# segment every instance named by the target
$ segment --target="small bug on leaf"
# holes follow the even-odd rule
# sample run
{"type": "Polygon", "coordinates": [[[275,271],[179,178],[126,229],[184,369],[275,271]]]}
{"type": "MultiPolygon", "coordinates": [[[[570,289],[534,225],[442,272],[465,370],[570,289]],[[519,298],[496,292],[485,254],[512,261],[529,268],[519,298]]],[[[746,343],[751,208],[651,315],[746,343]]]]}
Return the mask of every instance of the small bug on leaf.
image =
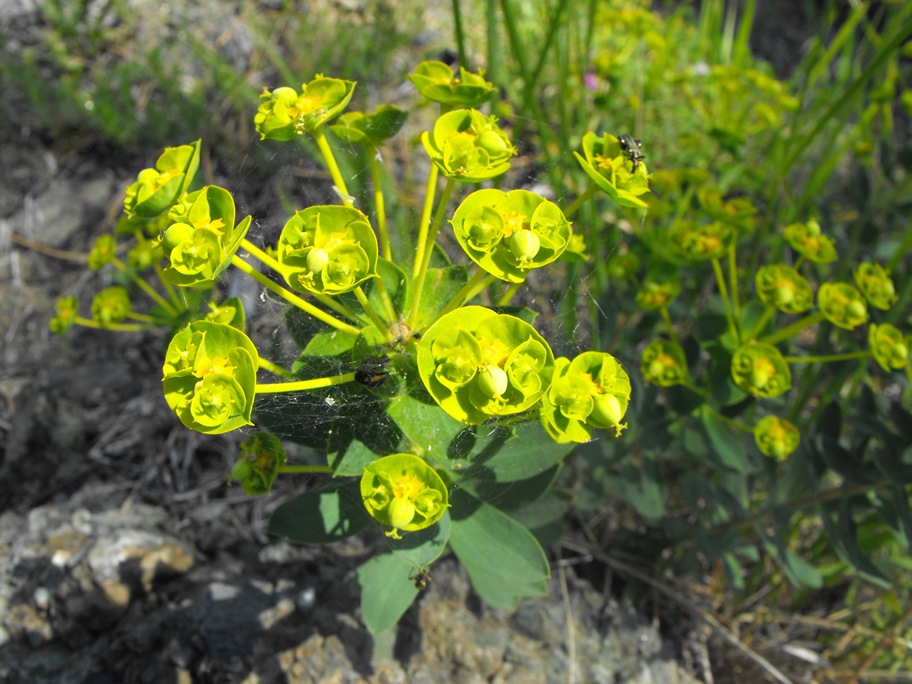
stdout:
{"type": "Polygon", "coordinates": [[[387,367],[390,361],[388,355],[384,355],[379,357],[371,357],[362,362],[356,371],[355,378],[357,382],[370,388],[378,387],[384,383],[388,375],[387,367]]]}
{"type": "Polygon", "coordinates": [[[646,158],[642,153],[642,141],[627,134],[622,134],[617,137],[621,150],[624,154],[632,163],[632,173],[635,173],[639,165],[646,158]]]}
{"type": "Polygon", "coordinates": [[[413,575],[408,578],[414,581],[415,589],[422,590],[426,589],[431,580],[431,576],[429,570],[426,568],[421,568],[413,575]]]}

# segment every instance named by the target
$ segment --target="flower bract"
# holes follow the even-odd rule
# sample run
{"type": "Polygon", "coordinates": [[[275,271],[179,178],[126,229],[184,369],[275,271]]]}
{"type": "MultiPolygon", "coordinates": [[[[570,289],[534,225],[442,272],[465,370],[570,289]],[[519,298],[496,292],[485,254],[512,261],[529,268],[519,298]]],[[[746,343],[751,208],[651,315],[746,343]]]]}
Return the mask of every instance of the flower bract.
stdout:
{"type": "Polygon", "coordinates": [[[836,260],[837,254],[832,239],[822,233],[819,223],[815,219],[811,219],[807,222],[791,224],[784,229],[784,236],[794,250],[809,260],[818,263],[829,263],[836,260]]]}
{"type": "Polygon", "coordinates": [[[156,163],[154,167],[145,169],[139,173],[137,180],[126,189],[124,207],[128,216],[154,217],[168,210],[178,197],[189,189],[198,168],[200,155],[200,140],[177,147],[167,147],[156,163]]]}
{"type": "Polygon", "coordinates": [[[583,136],[582,143],[583,155],[573,152],[583,170],[596,185],[619,205],[641,208],[649,206],[639,197],[649,191],[646,165],[640,162],[634,172],[633,164],[623,152],[616,136],[606,133],[601,137],[590,131],[583,136]]]}
{"type": "Polygon", "coordinates": [[[760,420],[755,426],[753,432],[757,446],[763,454],[781,461],[786,459],[790,454],[796,450],[800,442],[800,434],[797,428],[790,422],[776,416],[770,415],[760,420]]]}
{"type": "Polygon", "coordinates": [[[257,496],[269,493],[274,482],[281,468],[287,461],[286,453],[279,439],[267,432],[256,432],[240,445],[242,453],[241,458],[233,464],[231,471],[231,478],[240,482],[244,492],[250,496],[257,496]]]}
{"type": "Polygon", "coordinates": [[[354,91],[355,82],[325,77],[321,74],[317,74],[313,81],[301,85],[300,92],[290,87],[279,87],[272,91],[265,88],[260,97],[263,101],[260,105],[254,118],[255,128],[262,138],[287,141],[305,133],[312,133],[322,125],[342,112],[348,104],[354,91]]]}
{"type": "Polygon", "coordinates": [[[883,267],[876,263],[862,262],[856,268],[853,273],[855,283],[869,304],[881,310],[888,310],[898,298],[893,282],[889,274],[883,267]]]}
{"type": "Polygon", "coordinates": [[[378,246],[376,236],[365,215],[357,209],[335,205],[309,207],[295,213],[284,226],[278,242],[278,258],[283,267],[283,274],[290,287],[300,292],[333,295],[351,291],[365,281],[377,275],[378,246]]]}
{"type": "Polygon", "coordinates": [[[409,532],[424,529],[436,523],[448,507],[448,491],[439,474],[420,457],[411,454],[399,453],[377,459],[366,467],[361,479],[360,489],[363,502],[369,514],[380,523],[393,528],[386,534],[399,539],[401,531],[409,532]]]}
{"type": "Polygon", "coordinates": [[[681,256],[690,261],[704,261],[710,259],[718,259],[725,255],[734,237],[734,230],[730,225],[720,222],[715,222],[708,224],[701,224],[689,221],[678,221],[670,228],[669,235],[673,250],[681,256]]]}
{"type": "Polygon", "coordinates": [[[900,330],[888,322],[878,325],[872,324],[869,329],[868,341],[872,354],[877,363],[887,372],[907,367],[910,362],[910,347],[900,330]]]}
{"type": "Polygon", "coordinates": [[[330,125],[329,129],[339,138],[349,143],[372,147],[376,147],[398,132],[406,120],[408,113],[393,106],[385,105],[379,105],[373,114],[367,114],[360,112],[349,112],[340,116],[335,124],[330,125]]]}
{"type": "Polygon", "coordinates": [[[106,325],[123,321],[131,311],[131,303],[126,289],[120,286],[116,286],[106,289],[96,295],[93,299],[91,307],[93,319],[99,323],[106,325]]]}
{"type": "Polygon", "coordinates": [[[219,434],[252,424],[250,420],[253,405],[259,356],[251,340],[242,332],[228,325],[207,321],[195,321],[173,337],[167,349],[163,369],[163,387],[167,403],[186,427],[208,434],[219,434]]]}
{"type": "Polygon", "coordinates": [[[517,151],[503,131],[498,127],[494,116],[486,116],[474,109],[459,109],[445,113],[437,119],[432,132],[425,132],[422,137],[424,147],[431,159],[446,177],[464,183],[476,183],[502,175],[510,168],[509,160],[517,151]]]}
{"type": "Polygon", "coordinates": [[[585,444],[591,437],[591,429],[613,429],[618,437],[627,424],[622,422],[629,403],[631,388],[628,374],[614,357],[604,352],[588,351],[577,356],[572,361],[563,357],[556,360],[556,371],[552,385],[542,399],[540,416],[543,425],[551,437],[559,443],[576,442],[585,444]]]}
{"type": "Polygon", "coordinates": [[[731,370],[735,384],[746,392],[758,397],[769,398],[784,394],[791,386],[791,373],[787,363],[779,350],[773,345],[755,342],[750,342],[739,347],[735,352],[732,359],[731,370]]]}
{"type": "Polygon", "coordinates": [[[687,381],[688,375],[687,363],[684,352],[679,344],[670,340],[658,339],[653,341],[642,351],[640,368],[645,380],[661,387],[667,387],[681,384],[687,381]]]}
{"type": "Polygon", "coordinates": [[[445,315],[427,330],[418,346],[418,369],[423,383],[437,403],[454,418],[468,424],[478,424],[489,418],[518,413],[532,407],[550,386],[554,369],[554,356],[548,344],[531,325],[516,317],[497,313],[480,306],[467,306],[445,315]]]}
{"type": "Polygon", "coordinates": [[[431,60],[419,63],[415,70],[408,78],[414,84],[421,95],[448,108],[456,107],[467,108],[478,108],[491,97],[497,89],[493,84],[484,79],[484,71],[480,69],[476,75],[460,66],[458,75],[454,74],[451,68],[443,62],[431,60]]]}
{"type": "Polygon", "coordinates": [[[503,280],[523,283],[529,270],[549,264],[559,258],[569,244],[571,234],[570,225],[557,205],[532,192],[521,190],[505,192],[495,189],[484,189],[471,193],[458,207],[451,221],[457,240],[471,259],[487,272],[503,280]]]}
{"type": "Polygon", "coordinates": [[[841,282],[828,282],[821,285],[818,294],[818,308],[829,321],[838,327],[851,330],[867,321],[868,313],[865,300],[853,285],[841,282]]]}
{"type": "Polygon", "coordinates": [[[784,264],[762,266],[757,272],[755,278],[755,285],[757,294],[764,303],[789,314],[799,314],[813,307],[814,297],[809,282],[792,267],[784,264]]]}

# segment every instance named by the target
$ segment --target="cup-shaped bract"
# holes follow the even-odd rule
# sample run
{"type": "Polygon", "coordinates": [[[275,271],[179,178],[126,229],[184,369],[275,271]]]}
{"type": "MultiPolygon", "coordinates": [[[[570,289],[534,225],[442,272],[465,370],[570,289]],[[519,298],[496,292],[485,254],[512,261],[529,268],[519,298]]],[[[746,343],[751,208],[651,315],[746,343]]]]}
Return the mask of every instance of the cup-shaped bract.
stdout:
{"type": "Polygon", "coordinates": [[[760,299],[767,305],[789,314],[799,314],[813,307],[814,297],[810,284],[797,270],[790,266],[783,264],[775,264],[761,267],[757,272],[755,278],[755,288],[760,299]]]}
{"type": "Polygon", "coordinates": [[[207,321],[195,321],[173,337],[167,349],[163,369],[163,387],[167,403],[186,427],[207,434],[220,434],[251,424],[250,420],[253,406],[259,356],[254,345],[244,333],[229,325],[207,321]]]}
{"type": "Polygon", "coordinates": [[[98,270],[115,258],[117,246],[117,238],[112,234],[105,234],[98,237],[91,248],[88,258],[88,266],[90,270],[98,270]]]}
{"type": "Polygon", "coordinates": [[[872,324],[869,329],[868,341],[871,352],[877,363],[887,372],[905,368],[910,364],[910,348],[908,342],[899,329],[888,323],[878,325],[872,324]]]}
{"type": "Polygon", "coordinates": [[[57,298],[55,305],[55,309],[56,315],[49,322],[49,328],[53,333],[62,335],[72,327],[78,314],[78,298],[71,296],[57,298]]]}
{"type": "Polygon", "coordinates": [[[507,136],[496,124],[496,117],[485,115],[474,109],[458,109],[443,114],[436,121],[432,132],[425,132],[422,136],[422,142],[430,158],[447,178],[464,183],[476,183],[502,175],[510,168],[509,159],[518,152],[507,136]]]}
{"type": "Polygon", "coordinates": [[[407,76],[421,95],[448,108],[458,107],[465,108],[477,108],[489,99],[497,89],[493,84],[484,79],[484,70],[479,69],[478,73],[474,74],[460,66],[458,77],[449,66],[443,62],[430,60],[418,64],[413,73],[407,76]]]}
{"type": "Polygon", "coordinates": [[[291,288],[297,291],[326,295],[335,295],[351,291],[365,281],[377,275],[378,246],[376,236],[366,216],[357,209],[336,205],[317,205],[298,211],[286,223],[278,241],[278,259],[283,268],[282,273],[291,288]]]}
{"type": "Polygon", "coordinates": [[[677,296],[680,290],[680,284],[675,280],[670,280],[662,282],[650,280],[645,280],[636,295],[635,300],[638,307],[647,311],[653,311],[668,307],[677,296]]]}
{"type": "Polygon", "coordinates": [[[822,284],[818,292],[818,307],[828,321],[839,327],[851,330],[867,321],[868,317],[867,305],[860,292],[852,284],[841,282],[829,282],[822,284]]]}
{"type": "Polygon", "coordinates": [[[234,222],[236,213],[233,197],[226,189],[216,186],[208,186],[181,198],[168,213],[170,224],[163,232],[160,243],[169,264],[163,270],[163,276],[169,283],[183,287],[197,287],[211,285],[228,266],[250,226],[252,217],[247,217],[236,226],[234,222]]]}
{"type": "Polygon", "coordinates": [[[439,474],[421,458],[411,454],[400,453],[381,457],[367,466],[361,478],[360,489],[363,502],[369,514],[380,523],[391,528],[386,535],[400,539],[400,532],[413,532],[430,527],[440,519],[449,505],[447,488],[439,474]]]}
{"type": "Polygon", "coordinates": [[[690,221],[679,221],[673,224],[669,232],[669,236],[673,250],[688,261],[697,262],[724,257],[735,235],[735,231],[732,226],[721,222],[715,222],[708,224],[701,224],[690,221]]]}
{"type": "Polygon", "coordinates": [[[571,233],[570,225],[557,205],[534,193],[522,189],[505,192],[495,189],[483,189],[472,193],[460,204],[450,222],[459,243],[470,258],[484,270],[500,279],[515,283],[524,281],[529,270],[547,265],[559,258],[569,244],[571,233]]]}
{"type": "Polygon", "coordinates": [[[130,265],[138,271],[143,271],[159,264],[164,255],[160,240],[155,239],[139,238],[134,246],[129,250],[127,260],[130,265]]]}
{"type": "Polygon", "coordinates": [[[181,194],[188,190],[197,172],[200,156],[200,139],[192,143],[176,147],[167,147],[156,162],[154,168],[146,168],[138,174],[137,180],[126,189],[124,207],[128,216],[154,217],[168,210],[181,194]]]}
{"type": "Polygon", "coordinates": [[[881,310],[888,310],[898,298],[892,279],[887,271],[879,264],[867,262],[862,262],[856,268],[853,273],[855,283],[869,304],[881,310]]]}
{"type": "Polygon", "coordinates": [[[368,147],[377,147],[397,133],[406,120],[408,113],[393,106],[387,105],[379,105],[373,114],[366,114],[362,112],[349,112],[340,116],[336,123],[328,126],[329,130],[338,137],[347,142],[368,147]]]}
{"type": "Polygon", "coordinates": [[[355,82],[339,79],[325,77],[318,73],[311,82],[302,84],[300,92],[290,87],[279,87],[272,91],[265,88],[260,96],[263,101],[259,106],[254,119],[255,127],[261,138],[286,141],[307,133],[312,133],[318,128],[342,112],[348,104],[354,91],[355,82]]]}
{"type": "Polygon", "coordinates": [[[781,395],[791,387],[791,375],[789,366],[779,350],[773,345],[751,341],[741,346],[735,352],[732,358],[731,371],[735,384],[743,390],[757,397],[769,398],[781,395]]]}
{"type": "Polygon", "coordinates": [[[800,442],[800,434],[795,425],[788,421],[773,415],[769,415],[758,421],[753,430],[755,441],[760,451],[765,455],[783,461],[796,450],[800,442]]]}
{"type": "Polygon", "coordinates": [[[647,208],[647,203],[638,197],[649,192],[647,166],[641,161],[635,164],[622,149],[617,137],[607,133],[600,137],[590,131],[583,136],[582,143],[583,154],[573,152],[583,170],[596,185],[619,205],[641,208],[647,208]]]}
{"type": "Polygon", "coordinates": [[[246,495],[255,496],[269,493],[280,470],[287,463],[287,457],[284,448],[278,438],[267,432],[255,432],[245,442],[241,443],[241,457],[233,465],[231,471],[231,479],[239,481],[246,495]]]}
{"type": "Polygon", "coordinates": [[[496,313],[481,306],[468,306],[456,310],[442,317],[426,331],[419,343],[417,356],[419,373],[426,388],[438,404],[450,415],[463,423],[478,424],[490,418],[518,413],[532,407],[550,386],[554,369],[554,356],[548,344],[531,325],[514,316],[496,313]]]}
{"type": "Polygon", "coordinates": [[[701,208],[710,218],[750,231],[755,227],[754,217],[757,213],[757,209],[748,197],[740,197],[726,198],[725,194],[719,188],[708,185],[702,185],[697,192],[697,197],[701,208]]]}
{"type": "Polygon", "coordinates": [[[804,223],[797,223],[787,226],[784,230],[784,236],[794,250],[809,260],[818,263],[829,263],[836,260],[837,254],[832,239],[822,233],[819,223],[813,218],[804,223]]]}
{"type": "Polygon", "coordinates": [[[557,359],[554,379],[549,389],[542,398],[540,416],[544,428],[555,441],[562,443],[574,442],[582,444],[590,440],[592,429],[613,429],[618,437],[627,424],[622,422],[629,403],[631,386],[628,374],[614,357],[604,352],[588,351],[580,354],[571,361],[563,357],[557,359]]]}
{"type": "Polygon", "coordinates": [[[103,325],[122,322],[131,311],[131,303],[126,288],[119,286],[114,286],[99,292],[93,299],[91,307],[93,320],[103,325]]]}
{"type": "Polygon", "coordinates": [[[684,350],[679,344],[671,340],[657,339],[649,343],[642,353],[640,369],[643,376],[647,381],[661,387],[668,387],[681,384],[688,380],[688,369],[684,350]]]}

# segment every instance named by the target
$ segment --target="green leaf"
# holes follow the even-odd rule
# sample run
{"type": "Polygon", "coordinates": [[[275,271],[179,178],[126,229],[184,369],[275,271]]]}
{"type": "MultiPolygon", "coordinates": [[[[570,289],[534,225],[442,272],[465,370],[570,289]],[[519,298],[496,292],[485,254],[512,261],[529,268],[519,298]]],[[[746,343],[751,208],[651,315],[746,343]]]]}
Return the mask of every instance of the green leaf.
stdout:
{"type": "Polygon", "coordinates": [[[450,545],[466,569],[475,589],[484,601],[493,607],[507,609],[515,607],[520,600],[530,597],[547,595],[550,570],[545,554],[535,537],[524,527],[491,505],[478,501],[462,490],[456,490],[451,499],[452,530],[450,545]]]}
{"type": "Polygon", "coordinates": [[[729,426],[714,412],[704,407],[701,417],[703,426],[712,448],[709,452],[710,458],[717,463],[741,474],[751,473],[755,469],[749,456],[750,450],[745,447],[744,440],[734,433],[734,429],[729,426]]]}
{"type": "Polygon", "coordinates": [[[428,566],[440,557],[446,549],[451,533],[451,521],[449,512],[445,512],[437,523],[428,528],[402,535],[401,539],[388,539],[388,546],[398,558],[412,565],[417,570],[428,566]]]}
{"type": "Polygon", "coordinates": [[[422,330],[435,320],[442,309],[461,289],[467,283],[467,270],[461,266],[450,266],[445,268],[434,268],[428,269],[416,322],[416,330],[422,330]]]}
{"type": "Polygon", "coordinates": [[[603,480],[606,492],[612,494],[633,505],[641,515],[655,521],[663,515],[666,493],[659,480],[659,474],[654,460],[647,458],[637,466],[627,462],[623,465],[620,477],[606,476],[603,480]]]}
{"type": "Polygon", "coordinates": [[[510,515],[515,521],[531,530],[537,531],[563,518],[574,504],[574,498],[567,492],[560,490],[552,490],[532,503],[510,511],[510,515]]]}
{"type": "Polygon", "coordinates": [[[322,488],[304,493],[279,506],[270,517],[267,531],[294,543],[303,544],[322,544],[336,542],[363,531],[374,524],[362,503],[358,480],[332,480],[322,488]]]}
{"type": "Polygon", "coordinates": [[[830,541],[840,558],[855,569],[861,578],[883,588],[888,589],[892,586],[890,581],[863,551],[859,548],[857,540],[857,528],[852,515],[851,505],[848,500],[844,499],[839,501],[827,503],[821,505],[822,518],[830,541]]]}
{"type": "Polygon", "coordinates": [[[501,443],[496,431],[485,425],[478,426],[478,442],[483,444],[487,441],[485,449],[475,457],[473,464],[466,476],[498,482],[510,482],[527,479],[543,473],[562,460],[573,448],[574,444],[560,444],[552,441],[539,421],[529,421],[513,425],[511,436],[501,443]]]}
{"type": "Polygon", "coordinates": [[[416,570],[410,564],[392,553],[384,553],[370,559],[360,567],[357,574],[361,592],[362,617],[365,625],[372,635],[376,635],[394,626],[414,601],[419,592],[410,578],[416,570]]]}
{"type": "Polygon", "coordinates": [[[503,483],[473,480],[467,480],[462,484],[472,495],[479,499],[493,504],[502,510],[512,511],[530,505],[546,494],[554,484],[561,466],[558,464],[538,475],[524,480],[503,483]]]}

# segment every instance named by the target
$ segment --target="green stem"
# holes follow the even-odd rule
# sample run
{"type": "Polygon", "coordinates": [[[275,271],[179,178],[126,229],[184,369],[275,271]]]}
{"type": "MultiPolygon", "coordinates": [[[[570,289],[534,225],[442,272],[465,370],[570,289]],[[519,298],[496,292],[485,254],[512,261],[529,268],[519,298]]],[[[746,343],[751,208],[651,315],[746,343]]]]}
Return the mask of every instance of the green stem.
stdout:
{"type": "Polygon", "coordinates": [[[518,283],[512,283],[507,289],[498,301],[498,306],[505,307],[509,305],[513,297],[521,286],[525,283],[520,282],[518,283]]]}
{"type": "Polygon", "coordinates": [[[73,319],[73,323],[85,327],[104,330],[109,330],[123,332],[139,332],[151,329],[151,326],[142,324],[136,324],[114,323],[104,324],[91,319],[78,316],[73,319]]]}
{"type": "Polygon", "coordinates": [[[384,283],[381,276],[378,276],[371,281],[381,299],[388,320],[393,321],[398,318],[394,304],[384,283]]]}
{"type": "Polygon", "coordinates": [[[347,207],[352,207],[352,201],[334,156],[321,125],[314,130],[312,134],[323,157],[335,185],[340,195],[343,205],[347,207]]]}
{"type": "Polygon", "coordinates": [[[292,373],[286,369],[266,359],[259,357],[258,360],[259,367],[283,378],[288,378],[292,377],[292,373]]]}
{"type": "Polygon", "coordinates": [[[450,300],[441,311],[437,318],[444,316],[462,305],[464,302],[469,301],[469,294],[481,283],[489,278],[493,281],[493,277],[481,268],[476,267],[475,271],[464,286],[450,300]]]}
{"type": "Polygon", "coordinates": [[[748,341],[749,340],[755,339],[758,334],[762,331],[776,310],[775,307],[767,305],[763,313],[757,323],[747,336],[748,341]]]}
{"type": "Polygon", "coordinates": [[[660,312],[668,330],[669,335],[671,339],[675,344],[679,344],[676,335],[667,307],[661,307],[660,312]]]}
{"type": "Polygon", "coordinates": [[[837,354],[814,356],[792,356],[784,357],[785,361],[791,363],[822,363],[833,362],[863,358],[871,356],[871,350],[862,350],[864,351],[850,352],[837,354]]]}
{"type": "Polygon", "coordinates": [[[392,256],[387,224],[384,197],[382,189],[382,180],[380,171],[379,154],[378,149],[369,145],[366,149],[374,194],[374,199],[377,216],[377,222],[378,230],[383,257],[388,260],[392,261],[392,256]]]}
{"type": "Polygon", "coordinates": [[[598,186],[593,183],[564,210],[564,216],[568,219],[587,201],[597,194],[599,190],[598,186]]]}
{"type": "Polygon", "coordinates": [[[466,66],[467,54],[466,50],[465,37],[463,26],[460,0],[452,0],[452,11],[454,22],[455,35],[459,57],[459,62],[461,66],[466,66]]]}
{"type": "Polygon", "coordinates": [[[279,467],[278,472],[284,474],[309,473],[334,473],[332,467],[328,466],[322,466],[287,465],[279,467]]]}
{"type": "MultiPolygon", "coordinates": [[[[252,256],[275,272],[284,276],[284,268],[281,263],[259,248],[244,238],[241,242],[240,246],[244,249],[252,256]]],[[[363,322],[360,316],[345,305],[330,296],[312,293],[312,296],[329,308],[351,320],[359,323],[363,322]]]]}
{"type": "Polygon", "coordinates": [[[417,278],[423,262],[424,253],[427,243],[428,233],[433,205],[439,173],[439,169],[436,164],[432,162],[428,177],[426,189],[425,199],[419,224],[419,229],[416,247],[415,259],[413,269],[413,278],[417,278]]]}
{"type": "Polygon", "coordinates": [[[390,334],[389,327],[377,313],[371,305],[366,295],[360,286],[355,286],[354,293],[362,307],[368,315],[378,331],[388,339],[390,339],[390,334]]]}
{"type": "Polygon", "coordinates": [[[302,391],[305,391],[338,385],[354,381],[356,373],[352,372],[341,375],[298,381],[279,383],[256,383],[255,388],[256,394],[271,394],[302,391]]]}
{"type": "Polygon", "coordinates": [[[735,341],[740,345],[740,336],[737,324],[731,309],[732,305],[728,295],[725,279],[720,262],[718,258],[712,258],[713,269],[719,290],[729,327],[735,341]]]}
{"type": "Polygon", "coordinates": [[[166,320],[149,315],[131,311],[127,316],[129,319],[154,326],[161,326],[173,324],[173,320],[166,320]]]}
{"type": "Polygon", "coordinates": [[[753,427],[735,420],[729,417],[724,415],[710,405],[708,404],[703,404],[704,409],[712,413],[722,421],[731,427],[739,430],[752,433],[753,431],[753,427]]]}
{"type": "Polygon", "coordinates": [[[428,234],[420,270],[415,279],[415,287],[413,299],[408,319],[408,326],[414,330],[417,318],[428,268],[439,229],[447,209],[448,202],[456,184],[452,178],[448,178],[432,224],[428,234]]]}
{"type": "Polygon", "coordinates": [[[807,328],[825,319],[823,312],[817,311],[772,334],[758,341],[768,344],[775,344],[790,337],[807,328]]]}
{"type": "Polygon", "coordinates": [[[235,254],[230,263],[272,292],[308,314],[334,328],[353,336],[360,335],[360,330],[339,320],[302,299],[288,290],[274,283],[235,254]]]}
{"type": "Polygon", "coordinates": [[[739,298],[739,293],[737,273],[736,252],[736,237],[733,238],[728,247],[729,267],[729,279],[731,298],[733,309],[733,314],[738,324],[740,331],[741,309],[739,298]]]}
{"type": "Polygon", "coordinates": [[[170,315],[176,318],[178,313],[171,303],[166,300],[132,269],[128,267],[121,261],[115,257],[111,257],[110,263],[121,272],[128,277],[170,315]]]}

